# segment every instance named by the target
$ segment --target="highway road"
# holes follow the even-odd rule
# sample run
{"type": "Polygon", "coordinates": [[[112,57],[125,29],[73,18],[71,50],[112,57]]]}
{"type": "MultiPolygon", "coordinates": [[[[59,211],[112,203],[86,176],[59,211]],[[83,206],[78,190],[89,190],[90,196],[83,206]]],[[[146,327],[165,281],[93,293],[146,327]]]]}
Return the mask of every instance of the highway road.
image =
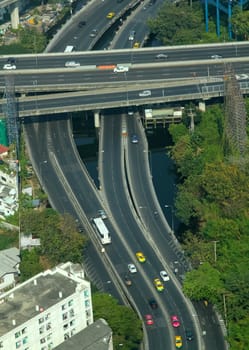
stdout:
{"type": "MultiPolygon", "coordinates": [[[[153,203],[141,202],[137,205],[132,201],[140,200],[140,190],[147,191],[147,175],[144,171],[144,164],[136,174],[135,184],[127,181],[127,169],[128,164],[134,166],[134,173],[138,169],[141,163],[148,164],[146,141],[142,142],[142,137],[140,142],[131,146],[130,133],[128,129],[128,139],[125,132],[127,123],[126,116],[106,115],[102,126],[103,139],[100,143],[100,178],[103,197],[109,208],[122,239],[129,245],[135,261],[135,252],[142,251],[147,257],[147,261],[140,268],[144,280],[138,280],[138,276],[133,277],[136,285],[143,295],[143,301],[152,296],[158,302],[159,308],[154,314],[155,320],[155,327],[151,328],[149,333],[150,349],[163,349],[171,347],[175,349],[174,335],[182,335],[185,349],[200,349],[201,340],[195,331],[196,324],[192,312],[195,316],[195,310],[189,306],[181,291],[180,285],[165,261],[160,249],[153,240],[153,236],[158,232],[158,217],[153,216],[154,210],[151,217],[150,213],[153,203]],[[165,291],[161,294],[154,290],[153,279],[159,277],[159,272],[167,268],[171,276],[171,280],[164,283],[165,291]],[[173,328],[170,322],[170,315],[178,314],[182,323],[181,327],[173,332],[173,328]],[[195,338],[194,342],[188,343],[185,336],[185,329],[192,329],[195,338]],[[136,164],[126,161],[126,153],[129,153],[129,157],[141,161],[136,164]],[[147,289],[152,286],[153,289],[148,296],[147,289]],[[136,189],[132,186],[138,183],[140,184],[136,189]],[[133,192],[131,197],[129,191],[133,192]]],[[[167,252],[167,261],[171,256],[174,262],[178,258],[168,241],[172,240],[167,223],[164,218],[163,234],[167,237],[166,241],[162,239],[160,243],[164,245],[167,252]]],[[[151,312],[146,304],[140,300],[137,305],[144,314],[151,312]]],[[[130,287],[130,293],[134,296],[134,291],[130,287]]]]}

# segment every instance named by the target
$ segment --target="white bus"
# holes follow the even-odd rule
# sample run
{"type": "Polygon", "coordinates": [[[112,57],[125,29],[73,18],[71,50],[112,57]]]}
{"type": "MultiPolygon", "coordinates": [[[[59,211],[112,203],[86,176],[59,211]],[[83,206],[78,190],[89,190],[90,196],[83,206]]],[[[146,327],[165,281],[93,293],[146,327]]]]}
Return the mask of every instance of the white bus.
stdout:
{"type": "Polygon", "coordinates": [[[111,242],[111,237],[109,232],[102,218],[96,218],[92,219],[93,224],[95,229],[96,229],[98,236],[100,239],[100,240],[103,245],[112,243],[111,242]]]}
{"type": "Polygon", "coordinates": [[[73,51],[75,51],[75,47],[71,45],[70,45],[66,46],[66,47],[64,51],[65,53],[69,53],[73,51]]]}

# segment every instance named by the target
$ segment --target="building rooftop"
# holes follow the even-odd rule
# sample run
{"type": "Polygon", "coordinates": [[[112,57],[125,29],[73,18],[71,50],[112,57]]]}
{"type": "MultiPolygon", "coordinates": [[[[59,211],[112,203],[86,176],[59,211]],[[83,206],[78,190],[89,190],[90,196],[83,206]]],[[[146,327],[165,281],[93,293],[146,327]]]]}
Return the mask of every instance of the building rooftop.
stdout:
{"type": "Polygon", "coordinates": [[[56,270],[48,270],[36,276],[10,290],[10,291],[0,295],[0,336],[1,336],[41,313],[49,308],[61,300],[73,294],[78,283],[74,280],[62,274],[56,270]]]}
{"type": "Polygon", "coordinates": [[[104,319],[100,319],[92,324],[55,348],[55,350],[69,350],[67,349],[74,350],[107,350],[112,348],[112,330],[104,319]]]}
{"type": "Polygon", "coordinates": [[[19,253],[20,255],[19,249],[18,249],[14,247],[12,248],[11,248],[0,251],[0,277],[6,274],[7,273],[16,273],[19,271],[15,268],[20,262],[20,258],[19,253]]]}

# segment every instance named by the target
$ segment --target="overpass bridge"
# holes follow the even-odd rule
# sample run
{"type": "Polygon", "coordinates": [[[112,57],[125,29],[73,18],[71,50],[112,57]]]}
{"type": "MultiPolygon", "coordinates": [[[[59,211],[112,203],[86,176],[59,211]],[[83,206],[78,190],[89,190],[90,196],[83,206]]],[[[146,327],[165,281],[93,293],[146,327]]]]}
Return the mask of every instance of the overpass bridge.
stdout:
{"type": "Polygon", "coordinates": [[[18,29],[19,21],[19,13],[18,0],[0,0],[0,8],[4,8],[8,7],[9,11],[10,11],[11,21],[11,25],[13,29],[18,29]]]}

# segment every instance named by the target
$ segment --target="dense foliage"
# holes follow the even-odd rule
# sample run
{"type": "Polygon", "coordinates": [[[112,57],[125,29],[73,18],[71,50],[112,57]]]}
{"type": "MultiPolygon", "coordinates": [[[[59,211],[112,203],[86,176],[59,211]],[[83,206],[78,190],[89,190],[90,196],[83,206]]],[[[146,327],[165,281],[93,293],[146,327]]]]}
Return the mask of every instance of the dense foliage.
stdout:
{"type": "MultiPolygon", "coordinates": [[[[187,118],[184,125],[170,125],[170,132],[175,143],[171,153],[178,169],[180,180],[177,197],[175,205],[179,219],[187,225],[188,229],[183,236],[184,249],[191,259],[194,269],[186,275],[184,283],[184,291],[191,298],[195,300],[209,300],[218,306],[228,324],[228,334],[231,350],[247,349],[249,342],[248,330],[249,322],[249,301],[248,297],[249,287],[249,197],[248,187],[249,179],[248,162],[237,162],[229,161],[229,157],[224,157],[223,137],[224,113],[221,107],[214,106],[198,117],[198,122],[193,133],[189,132],[187,118]]],[[[247,159],[248,153],[243,157],[247,159]]]]}
{"type": "Polygon", "coordinates": [[[103,318],[107,321],[113,332],[113,341],[114,349],[120,349],[120,347],[124,350],[137,350],[142,340],[143,335],[142,330],[142,323],[132,309],[122,305],[119,305],[117,301],[111,296],[107,294],[99,293],[94,293],[92,301],[93,302],[94,318],[95,319],[103,318]]]}
{"type": "Polygon", "coordinates": [[[40,211],[36,211],[33,209],[26,209],[20,214],[21,222],[21,233],[28,234],[32,233],[33,237],[39,238],[41,243],[40,246],[30,251],[22,251],[22,258],[20,267],[22,280],[25,280],[40,272],[40,271],[63,262],[70,261],[74,263],[82,263],[82,252],[87,242],[87,238],[78,232],[75,222],[72,217],[66,214],[62,216],[58,214],[52,209],[45,209],[40,211]]]}

